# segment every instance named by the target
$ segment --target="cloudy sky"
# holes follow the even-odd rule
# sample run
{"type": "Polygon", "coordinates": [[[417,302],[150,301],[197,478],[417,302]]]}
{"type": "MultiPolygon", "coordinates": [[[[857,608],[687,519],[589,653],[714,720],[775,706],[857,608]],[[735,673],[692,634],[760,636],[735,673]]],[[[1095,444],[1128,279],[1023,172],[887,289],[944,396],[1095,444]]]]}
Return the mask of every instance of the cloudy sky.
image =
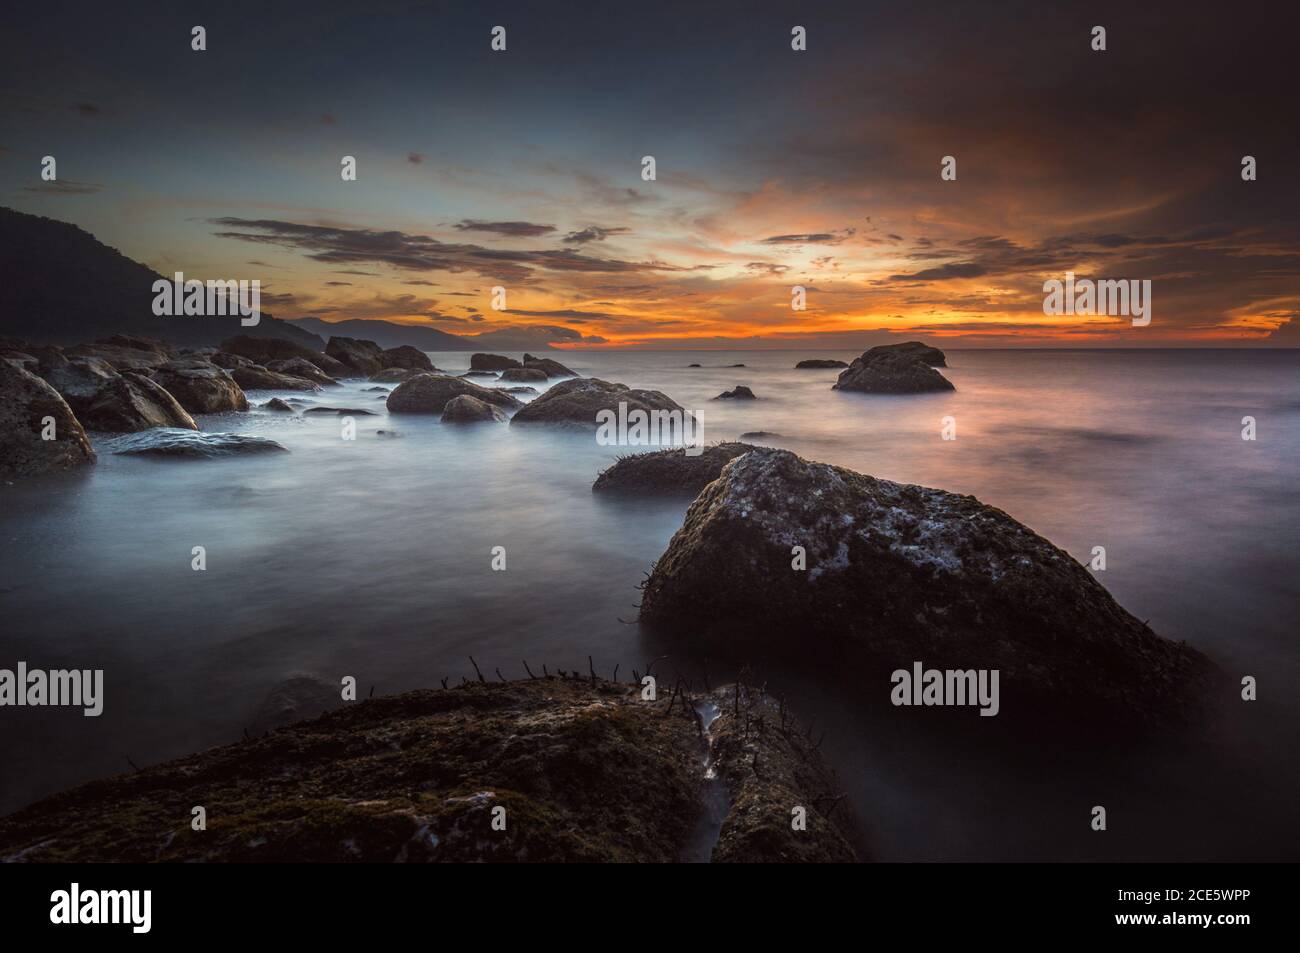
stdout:
{"type": "Polygon", "coordinates": [[[1054,11],[1039,3],[540,3],[245,3],[28,4],[7,16],[0,47],[0,204],[72,222],[158,271],[202,278],[261,278],[264,308],[280,317],[385,318],[470,334],[528,326],[531,340],[598,346],[758,346],[855,347],[903,334],[958,346],[1300,345],[1300,209],[1295,54],[1280,4],[1074,4],[1054,11]],[[1125,317],[1043,316],[1043,281],[1069,270],[1083,277],[1152,280],[1153,323],[1139,329],[1125,317]],[[58,182],[40,180],[42,156],[57,157],[58,182]],[[191,51],[191,27],[207,28],[207,52],[191,51]],[[508,312],[491,309],[491,287],[506,287],[508,312]],[[342,156],[357,157],[357,181],[341,180],[342,156]],[[1257,158],[1258,181],[1241,181],[1244,155],[1257,158]],[[493,26],[506,27],[506,52],[489,49],[493,26]],[[957,181],[940,180],[941,159],[956,157],[957,181]],[[807,310],[791,309],[791,286],[807,288],[807,310]],[[791,50],[793,26],[807,28],[807,51],[791,50]],[[1106,27],[1107,51],[1091,50],[1093,26],[1106,27]],[[655,156],[657,179],[642,180],[642,156],[655,156]]]}

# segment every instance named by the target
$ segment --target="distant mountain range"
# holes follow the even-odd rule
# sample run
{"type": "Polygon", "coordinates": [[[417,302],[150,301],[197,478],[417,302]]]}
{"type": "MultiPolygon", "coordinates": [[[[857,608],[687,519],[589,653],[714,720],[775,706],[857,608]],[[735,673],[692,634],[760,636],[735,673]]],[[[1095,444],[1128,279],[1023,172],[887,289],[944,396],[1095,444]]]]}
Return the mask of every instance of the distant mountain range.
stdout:
{"type": "MultiPolygon", "coordinates": [[[[433,351],[467,351],[484,349],[492,339],[490,335],[477,341],[432,328],[378,320],[354,319],[331,324],[318,318],[278,319],[263,311],[259,324],[244,328],[237,316],[155,316],[153,282],[171,279],[103,244],[87,231],[68,223],[0,207],[0,336],[40,344],[76,345],[116,334],[144,336],[188,347],[214,346],[235,334],[288,339],[320,351],[331,334],[370,340],[386,348],[405,345],[433,351]]],[[[546,342],[524,343],[536,350],[548,350],[546,342]]]]}
{"type": "Polygon", "coordinates": [[[237,334],[284,338],[321,350],[325,342],[316,335],[262,312],[259,324],[243,328],[239,316],[204,316],[158,317],[153,312],[153,283],[160,278],[170,279],[106,246],[76,225],[0,207],[0,335],[39,344],[77,344],[116,334],[146,336],[182,346],[208,346],[237,334]]]}

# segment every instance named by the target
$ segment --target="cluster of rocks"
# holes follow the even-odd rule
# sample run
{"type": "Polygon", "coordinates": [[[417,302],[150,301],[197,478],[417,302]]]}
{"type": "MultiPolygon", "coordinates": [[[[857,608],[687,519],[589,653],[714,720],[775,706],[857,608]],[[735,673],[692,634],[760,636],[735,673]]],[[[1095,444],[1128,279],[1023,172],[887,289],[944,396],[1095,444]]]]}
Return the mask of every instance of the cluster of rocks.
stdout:
{"type": "Polygon", "coordinates": [[[506,356],[484,353],[474,353],[471,357],[470,370],[466,376],[499,375],[500,380],[513,383],[543,383],[552,378],[567,377],[577,377],[576,373],[557,361],[545,358],[539,358],[525,352],[521,361],[506,356]]]}
{"type": "MultiPolygon", "coordinates": [[[[510,682],[470,682],[455,688],[373,698],[228,746],[75,788],[0,819],[0,859],[30,862],[440,862],[675,861],[699,853],[715,862],[856,860],[855,836],[844,811],[835,812],[834,779],[804,732],[781,716],[764,694],[750,687],[719,690],[711,700],[726,711],[715,723],[707,748],[698,705],[709,699],[663,688],[654,701],[642,699],[641,686],[567,673],[510,682]],[[709,784],[702,766],[706,757],[725,787],[729,807],[707,845],[693,844],[709,784]],[[191,830],[191,808],[205,805],[207,830],[191,830]],[[806,830],[794,830],[790,821],[795,806],[807,810],[806,830]],[[503,808],[507,823],[494,827],[503,808]]],[[[320,709],[313,684],[285,693],[278,705],[296,714],[320,709]]]]}

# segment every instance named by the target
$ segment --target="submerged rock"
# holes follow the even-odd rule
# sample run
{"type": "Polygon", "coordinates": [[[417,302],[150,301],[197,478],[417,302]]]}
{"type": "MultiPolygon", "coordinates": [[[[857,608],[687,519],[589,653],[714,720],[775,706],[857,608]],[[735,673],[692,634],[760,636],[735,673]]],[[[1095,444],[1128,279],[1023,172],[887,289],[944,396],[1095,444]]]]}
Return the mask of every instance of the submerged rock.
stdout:
{"type": "Polygon", "coordinates": [[[523,365],[515,359],[499,355],[486,353],[475,353],[471,356],[470,365],[470,371],[500,371],[512,368],[518,368],[523,365]]]}
{"type": "Polygon", "coordinates": [[[385,368],[382,359],[383,349],[373,341],[353,339],[347,337],[331,336],[326,345],[326,354],[343,364],[353,373],[349,376],[369,377],[385,368]]]}
{"type": "Polygon", "coordinates": [[[778,433],[765,431],[755,431],[740,434],[740,440],[767,439],[774,439],[779,438],[783,439],[783,435],[778,433]]]}
{"type": "Polygon", "coordinates": [[[95,455],[83,428],[62,396],[45,380],[9,362],[0,361],[0,478],[8,479],[73,469],[95,461],[95,455]],[[47,417],[53,428],[54,440],[42,439],[47,427],[47,417]]]}
{"type": "Polygon", "coordinates": [[[451,399],[445,404],[441,417],[443,423],[505,422],[508,418],[499,408],[470,394],[462,394],[451,399]]]}
{"type": "Polygon", "coordinates": [[[274,440],[250,435],[231,433],[219,433],[159,428],[118,438],[110,444],[111,453],[123,455],[141,455],[203,459],[270,452],[287,452],[286,448],[274,440]]]}
{"type": "Polygon", "coordinates": [[[548,374],[539,368],[531,367],[523,367],[521,368],[508,368],[501,373],[499,378],[502,382],[521,383],[545,383],[548,379],[548,374]]]}
{"type": "Polygon", "coordinates": [[[1135,722],[1188,722],[1209,708],[1218,677],[1214,666],[1196,650],[1162,638],[1124,610],[1080,563],[1008,515],[969,496],[879,480],[843,468],[808,462],[786,451],[760,448],[736,458],[698,497],[644,586],[641,611],[642,622],[687,633],[700,645],[739,644],[748,652],[760,643],[827,660],[846,652],[906,670],[917,660],[937,669],[999,669],[1004,713],[1017,708],[1016,697],[1059,708],[1072,716],[1094,713],[1135,722]],[[792,548],[806,551],[806,571],[792,568],[792,548]]]}
{"type": "Polygon", "coordinates": [[[830,359],[806,359],[798,362],[795,366],[796,369],[816,369],[845,368],[849,366],[846,362],[840,360],[830,359]]]}
{"type": "Polygon", "coordinates": [[[636,389],[594,378],[579,378],[559,383],[525,406],[513,417],[511,424],[549,424],[595,430],[600,425],[597,416],[600,411],[608,410],[618,414],[620,403],[626,404],[627,411],[677,411],[685,414],[684,408],[661,392],[636,389]]]}
{"type": "Polygon", "coordinates": [[[243,391],[227,371],[201,359],[189,358],[170,362],[155,369],[152,374],[153,379],[173,396],[185,410],[192,414],[220,413],[226,411],[244,411],[248,409],[248,403],[243,391]]]}
{"type": "MultiPolygon", "coordinates": [[[[642,701],[640,688],[594,678],[553,678],[477,684],[356,701],[312,720],[300,721],[260,737],[74,788],[0,819],[0,856],[32,862],[74,861],[339,862],[515,862],[676,861],[688,847],[703,809],[702,728],[692,705],[663,691],[656,702],[642,701]],[[208,830],[193,832],[188,821],[194,804],[207,807],[208,830]],[[506,811],[506,830],[493,830],[497,807],[506,811]]],[[[800,731],[782,730],[770,711],[761,738],[744,726],[757,720],[747,691],[738,695],[741,715],[720,717],[714,759],[719,777],[736,796],[712,853],[718,861],[847,860],[854,856],[835,819],[827,819],[835,800],[828,771],[800,731]],[[807,831],[791,831],[791,805],[808,806],[807,831]]],[[[323,684],[300,686],[308,704],[325,702],[323,684]]],[[[273,707],[282,712],[298,703],[297,688],[273,707]]]]}
{"type": "Polygon", "coordinates": [[[955,390],[953,384],[939,372],[912,354],[892,348],[874,348],[852,362],[839,376],[833,390],[888,394],[905,394],[955,390]]]}
{"type": "Polygon", "coordinates": [[[753,400],[757,399],[750,388],[742,385],[737,385],[732,391],[720,393],[714,400],[732,399],[753,400]]]}
{"type": "Polygon", "coordinates": [[[351,415],[377,415],[372,411],[367,409],[355,408],[343,408],[327,406],[312,406],[303,411],[304,414],[312,414],[344,416],[351,415]]]}
{"type": "Polygon", "coordinates": [[[511,395],[497,389],[485,388],[464,379],[443,375],[421,374],[400,384],[387,396],[387,407],[390,413],[442,413],[448,401],[457,396],[465,394],[504,409],[513,410],[523,405],[511,395]]]}
{"type": "Polygon", "coordinates": [[[733,459],[756,448],[748,444],[732,442],[714,445],[706,448],[698,456],[687,455],[685,448],[671,449],[635,454],[623,457],[599,475],[593,485],[593,492],[686,495],[695,496],[720,475],[723,468],[733,459]]]}
{"type": "Polygon", "coordinates": [[[295,413],[295,409],[289,404],[279,397],[274,397],[261,405],[264,410],[283,413],[295,413]]]}
{"type": "Polygon", "coordinates": [[[540,392],[535,387],[524,385],[504,387],[499,389],[511,394],[536,395],[540,392]]]}

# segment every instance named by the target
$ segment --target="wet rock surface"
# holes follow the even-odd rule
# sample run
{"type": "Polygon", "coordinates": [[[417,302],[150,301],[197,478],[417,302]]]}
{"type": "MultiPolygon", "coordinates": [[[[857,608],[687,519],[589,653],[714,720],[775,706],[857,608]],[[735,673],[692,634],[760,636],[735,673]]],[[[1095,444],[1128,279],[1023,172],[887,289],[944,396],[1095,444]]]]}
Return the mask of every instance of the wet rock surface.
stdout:
{"type": "Polygon", "coordinates": [[[185,358],[163,364],[152,372],[152,379],[170,393],[189,414],[219,413],[226,411],[244,411],[248,409],[248,403],[243,391],[227,371],[201,359],[185,358]]]}
{"type": "Polygon", "coordinates": [[[719,394],[714,400],[756,400],[756,396],[749,387],[742,385],[737,385],[733,390],[719,394]]]}
{"type": "Polygon", "coordinates": [[[82,426],[62,396],[43,379],[9,362],[0,361],[0,478],[6,479],[30,477],[79,468],[95,461],[95,454],[82,426]],[[42,440],[47,417],[52,421],[55,440],[42,440]]]}
{"type": "Polygon", "coordinates": [[[888,668],[910,668],[915,660],[940,669],[998,669],[1005,715],[1024,699],[1027,708],[1046,707],[1134,724],[1194,723],[1212,708],[1222,686],[1219,671],[1194,648],[1162,638],[1123,609],[1079,562],[1006,514],[969,496],[880,480],[838,467],[808,462],[787,451],[760,448],[734,459],[695,501],[647,581],[640,610],[643,623],[688,635],[695,646],[767,646],[812,658],[867,657],[888,668]],[[792,551],[797,545],[806,551],[806,571],[792,568],[792,551]]]}
{"type": "Polygon", "coordinates": [[[891,347],[872,349],[853,361],[839,376],[832,389],[881,394],[907,394],[955,390],[954,386],[947,378],[913,354],[891,347]]]}
{"type": "Polygon", "coordinates": [[[512,368],[522,367],[521,362],[505,356],[487,353],[475,353],[470,356],[470,371],[501,371],[512,368]]]}
{"type": "Polygon", "coordinates": [[[444,375],[422,374],[411,378],[397,386],[387,397],[386,404],[390,413],[442,413],[448,401],[459,395],[466,394],[503,409],[512,410],[520,407],[521,403],[513,396],[496,389],[486,388],[463,379],[444,375]]]}
{"type": "MultiPolygon", "coordinates": [[[[44,799],[0,821],[0,858],[36,861],[436,862],[677,861],[702,810],[703,726],[685,689],[644,702],[638,688],[601,679],[543,677],[373,698],[228,746],[93,783],[44,799]],[[190,829],[191,809],[197,803],[207,808],[207,831],[190,829]],[[505,808],[506,830],[493,830],[494,808],[505,808]]],[[[818,785],[816,749],[768,718],[760,738],[753,707],[745,696],[744,716],[721,728],[716,769],[739,798],[723,823],[715,860],[852,859],[841,832],[812,805],[831,803],[818,785]],[[791,807],[810,804],[808,831],[790,831],[791,807]],[[802,772],[794,762],[806,760],[812,767],[802,772]]],[[[324,683],[285,694],[288,708],[324,701],[324,683]]]]}
{"type": "Polygon", "coordinates": [[[443,423],[452,423],[505,422],[508,418],[499,408],[467,393],[451,398],[445,405],[441,417],[443,423]]]}
{"type": "Polygon", "coordinates": [[[268,438],[232,433],[214,433],[176,429],[154,429],[114,439],[108,448],[113,454],[154,456],[184,459],[210,459],[234,456],[288,451],[281,444],[268,438]]]}
{"type": "Polygon", "coordinates": [[[849,365],[844,361],[832,359],[806,359],[798,362],[795,366],[796,369],[818,369],[845,368],[849,365]]]}
{"type": "Polygon", "coordinates": [[[635,411],[684,411],[682,407],[662,392],[636,389],[594,378],[577,378],[556,384],[536,399],[522,408],[512,419],[511,424],[547,424],[564,426],[574,429],[596,429],[600,425],[597,416],[603,409],[619,414],[619,404],[625,404],[628,413],[635,411]]]}
{"type": "Polygon", "coordinates": [[[385,368],[382,358],[383,350],[376,342],[336,336],[330,338],[326,346],[326,354],[348,368],[352,376],[369,377],[385,368]]]}

